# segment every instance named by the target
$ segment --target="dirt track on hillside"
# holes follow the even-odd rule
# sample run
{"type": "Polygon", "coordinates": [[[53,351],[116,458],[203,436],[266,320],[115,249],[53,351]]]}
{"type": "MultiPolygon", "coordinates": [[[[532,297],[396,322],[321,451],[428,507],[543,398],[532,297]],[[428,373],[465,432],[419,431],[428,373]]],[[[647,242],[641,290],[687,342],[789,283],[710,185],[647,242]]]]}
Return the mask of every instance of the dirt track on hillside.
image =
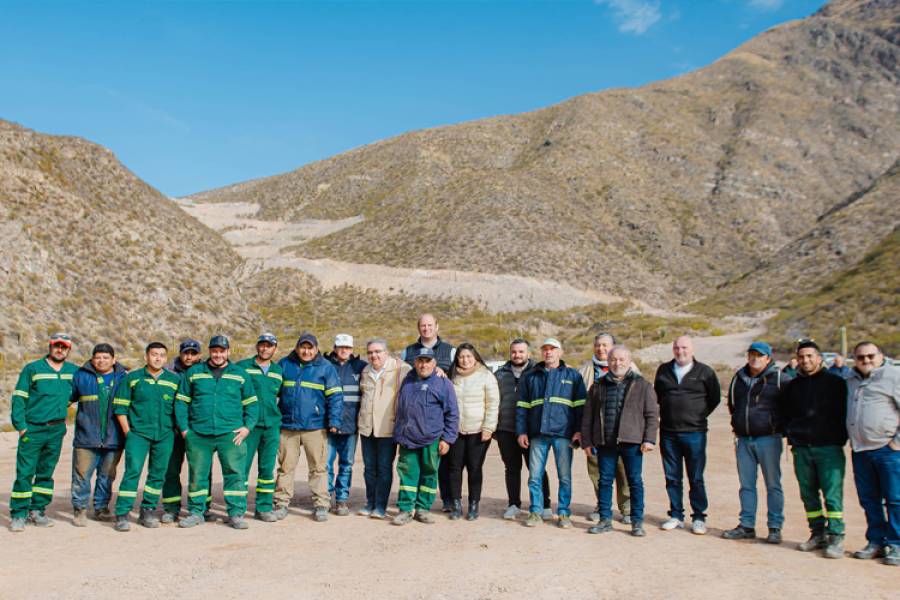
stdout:
{"type": "MultiPolygon", "coordinates": [[[[872,562],[846,559],[831,561],[792,549],[807,536],[803,511],[790,463],[783,459],[787,520],[783,546],[721,540],[719,533],[736,525],[738,484],[726,414],[721,408],[713,416],[707,473],[710,535],[701,538],[685,531],[663,532],[657,528],[667,507],[658,451],[646,458],[644,471],[647,490],[647,538],[631,538],[619,522],[615,532],[601,536],[587,535],[585,515],[593,503],[582,455],[576,456],[574,471],[574,529],[565,531],[546,524],[534,530],[498,518],[506,505],[501,461],[494,445],[488,455],[482,514],[478,521],[452,523],[439,515],[434,526],[413,523],[402,528],[357,516],[335,517],[322,525],[311,520],[304,462],[298,470],[300,497],[287,520],[272,525],[252,520],[248,531],[235,531],[218,522],[186,531],[168,525],[154,531],[135,526],[129,534],[116,533],[110,524],[90,522],[84,530],[72,527],[69,499],[71,440],[67,439],[56,481],[57,493],[50,512],[57,522],[53,529],[28,528],[21,534],[7,533],[9,492],[14,475],[15,434],[0,434],[0,526],[0,583],[3,598],[263,598],[545,598],[554,600],[586,597],[607,598],[879,598],[896,598],[900,570],[872,562]]],[[[849,551],[863,546],[864,523],[848,468],[845,499],[849,551]]],[[[363,496],[361,460],[358,455],[350,504],[357,509],[363,496]]],[[[220,482],[216,487],[215,512],[223,514],[220,482]]]]}

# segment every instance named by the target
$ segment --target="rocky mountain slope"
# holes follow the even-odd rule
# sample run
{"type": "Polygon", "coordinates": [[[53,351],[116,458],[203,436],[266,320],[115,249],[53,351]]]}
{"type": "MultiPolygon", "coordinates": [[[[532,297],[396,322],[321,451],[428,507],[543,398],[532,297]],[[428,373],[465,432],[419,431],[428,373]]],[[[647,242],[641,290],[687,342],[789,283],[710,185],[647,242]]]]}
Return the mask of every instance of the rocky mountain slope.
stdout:
{"type": "MultiPolygon", "coordinates": [[[[293,172],[194,195],[197,202],[247,202],[261,205],[257,219],[287,220],[363,218],[359,223],[333,234],[300,243],[292,249],[299,255],[413,268],[444,268],[545,278],[662,305],[677,305],[706,296],[718,286],[756,269],[787,246],[806,237],[850,198],[861,195],[889,172],[900,152],[900,3],[888,0],[841,0],[830,3],[809,18],[780,25],[754,38],[710,66],[684,76],[635,89],[619,89],[581,96],[542,110],[409,133],[314,163],[293,172]]],[[[869,238],[867,227],[851,227],[838,218],[831,227],[846,249],[842,263],[853,264],[881,240],[869,238]]],[[[763,279],[753,280],[756,288],[770,290],[763,279]]]]}
{"type": "Polygon", "coordinates": [[[78,138],[43,135],[6,121],[0,121],[0,234],[4,242],[0,248],[0,306],[0,350],[10,358],[40,352],[47,333],[61,328],[72,333],[82,351],[99,341],[109,341],[120,348],[139,349],[151,338],[167,341],[182,335],[206,336],[214,330],[229,332],[249,326],[255,321],[240,294],[234,277],[243,264],[235,252],[215,233],[188,216],[171,201],[127,170],[109,150],[78,138]]]}

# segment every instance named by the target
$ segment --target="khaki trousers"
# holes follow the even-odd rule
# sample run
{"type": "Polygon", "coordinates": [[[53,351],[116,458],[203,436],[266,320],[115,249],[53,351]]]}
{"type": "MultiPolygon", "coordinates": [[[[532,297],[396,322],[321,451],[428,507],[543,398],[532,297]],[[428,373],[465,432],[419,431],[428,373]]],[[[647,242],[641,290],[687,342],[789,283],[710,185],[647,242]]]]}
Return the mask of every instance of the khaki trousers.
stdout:
{"type": "Polygon", "coordinates": [[[278,453],[278,467],[274,497],[276,508],[287,507],[294,495],[294,479],[301,448],[304,448],[309,470],[308,479],[315,507],[328,509],[331,505],[327,487],[327,433],[325,429],[306,431],[300,431],[281,429],[278,453]]]}

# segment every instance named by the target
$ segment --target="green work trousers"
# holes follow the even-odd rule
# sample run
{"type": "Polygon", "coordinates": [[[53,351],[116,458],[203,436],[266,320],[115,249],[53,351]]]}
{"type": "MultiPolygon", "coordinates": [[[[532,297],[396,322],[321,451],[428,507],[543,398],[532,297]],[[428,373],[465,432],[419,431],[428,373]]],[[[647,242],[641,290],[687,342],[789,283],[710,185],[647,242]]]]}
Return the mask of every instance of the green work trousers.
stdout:
{"type": "Polygon", "coordinates": [[[843,500],[843,484],[846,463],[843,448],[839,446],[800,447],[794,446],[792,450],[795,472],[810,529],[814,534],[826,533],[833,535],[844,535],[844,525],[842,508],[843,500]],[[821,500],[824,499],[824,511],[821,500]]]}
{"type": "Polygon", "coordinates": [[[257,471],[256,500],[255,510],[260,513],[273,511],[273,496],[275,489],[275,468],[280,440],[280,425],[266,427],[256,426],[243,443],[246,445],[247,458],[245,472],[245,483],[249,490],[249,474],[255,457],[259,456],[257,462],[258,467],[257,471]]]}
{"type": "Polygon", "coordinates": [[[67,428],[63,421],[52,425],[38,425],[28,424],[26,433],[18,438],[16,462],[16,478],[14,482],[10,500],[10,512],[12,518],[24,518],[31,509],[42,513],[52,500],[54,485],[53,474],[59,459],[63,440],[67,428]]]}
{"type": "Polygon", "coordinates": [[[145,462],[149,460],[140,509],[154,510],[158,504],[173,445],[172,439],[174,432],[158,441],[151,440],[132,430],[126,437],[125,450],[125,472],[119,490],[114,513],[118,516],[127,514],[133,507],[145,462]]]}
{"type": "Polygon", "coordinates": [[[409,449],[399,446],[397,469],[399,480],[398,507],[400,511],[411,512],[414,508],[418,511],[426,512],[430,510],[437,492],[438,480],[438,471],[440,460],[439,449],[439,440],[425,447],[414,449],[409,449]]]}
{"type": "MultiPolygon", "coordinates": [[[[178,514],[181,508],[182,492],[181,472],[185,457],[185,443],[180,433],[175,432],[173,436],[172,447],[163,485],[163,508],[167,512],[178,514]]],[[[207,497],[206,509],[209,510],[212,500],[211,494],[207,497]]],[[[208,488],[212,490],[211,473],[208,488]]]]}
{"type": "Polygon", "coordinates": [[[247,448],[245,444],[237,445],[232,441],[235,435],[232,431],[219,435],[202,435],[190,430],[185,439],[185,446],[189,469],[189,477],[188,508],[192,514],[202,516],[207,506],[207,499],[211,494],[211,473],[213,454],[218,454],[223,477],[223,495],[226,503],[227,513],[230,517],[242,515],[246,512],[246,474],[247,448]]]}

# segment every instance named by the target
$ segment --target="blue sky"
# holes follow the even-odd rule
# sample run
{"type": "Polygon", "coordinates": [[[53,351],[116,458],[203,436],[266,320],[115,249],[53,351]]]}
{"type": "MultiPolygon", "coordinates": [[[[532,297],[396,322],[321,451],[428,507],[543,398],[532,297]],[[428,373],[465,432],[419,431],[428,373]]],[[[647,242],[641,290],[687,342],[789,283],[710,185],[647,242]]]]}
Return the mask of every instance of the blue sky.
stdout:
{"type": "Polygon", "coordinates": [[[810,15],[824,0],[607,0],[355,2],[215,2],[211,1],[21,2],[0,0],[0,117],[43,132],[82,136],[110,148],[132,171],[168,195],[177,196],[289,170],[342,151],[411,130],[536,109],[579,94],[615,87],[635,86],[681,74],[707,64],[758,33],[784,21],[810,15]]]}

